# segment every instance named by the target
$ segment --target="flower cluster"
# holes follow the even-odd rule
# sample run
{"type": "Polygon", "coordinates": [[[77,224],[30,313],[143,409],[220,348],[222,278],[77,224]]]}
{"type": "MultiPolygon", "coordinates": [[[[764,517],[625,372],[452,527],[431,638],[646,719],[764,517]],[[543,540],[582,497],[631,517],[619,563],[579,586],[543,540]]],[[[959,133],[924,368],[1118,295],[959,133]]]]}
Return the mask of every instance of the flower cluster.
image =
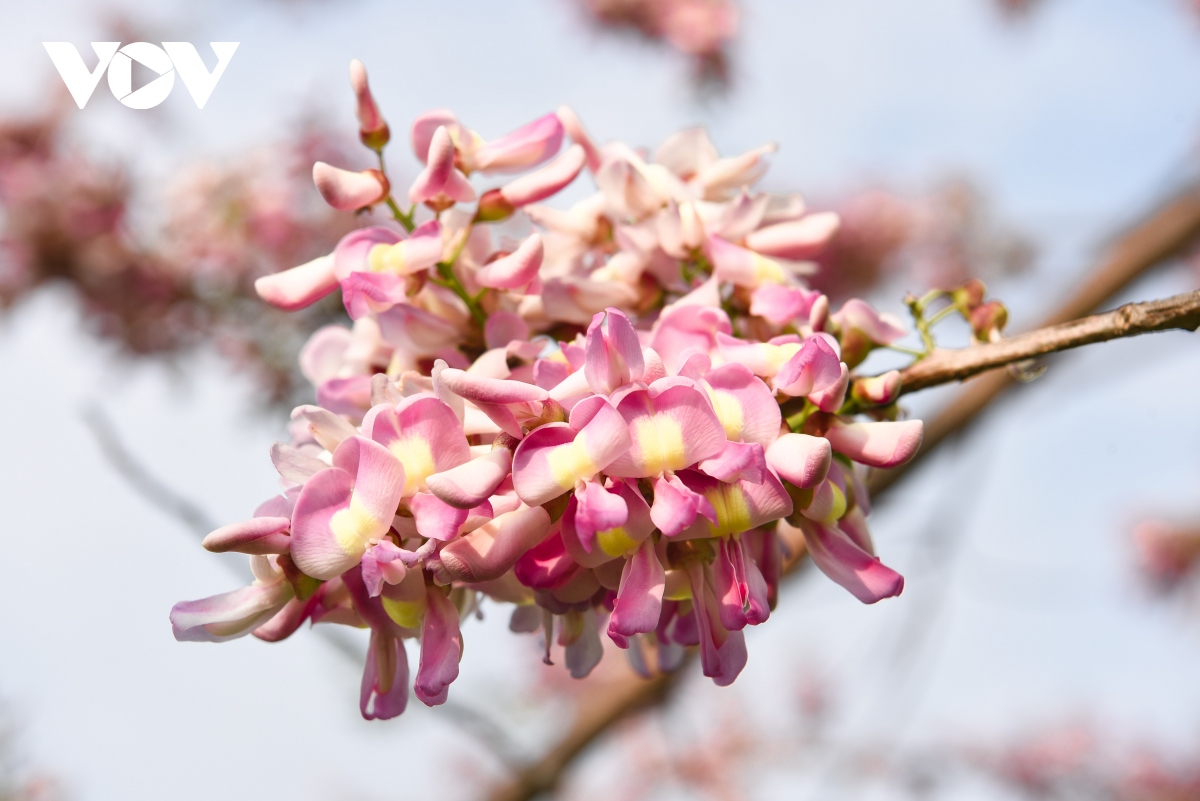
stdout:
{"type": "Polygon", "coordinates": [[[354,325],[317,330],[300,357],[319,401],[293,410],[292,442],[276,444],[271,454],[284,488],[250,519],[212,532],[205,548],[250,554],[256,579],[251,587],[173,608],[171,618],[177,639],[219,641],[250,633],[269,642],[286,637],[306,621],[369,627],[371,634],[361,699],[363,716],[387,718],[403,711],[409,682],[404,640],[421,640],[415,695],[428,705],[443,703],[463,652],[459,621],[485,597],[515,604],[514,631],[544,630],[547,658],[556,632],[571,674],[584,677],[601,659],[601,630],[644,672],[677,667],[687,647],[699,645],[704,674],[726,686],[746,664],[744,628],[766,621],[774,604],[784,552],[779,529],[800,533],[818,567],[866,604],[900,593],[904,579],[876,558],[867,525],[866,468],[895,466],[913,456],[922,439],[921,421],[897,419],[898,373],[851,381],[851,368],[906,334],[897,321],[854,298],[836,310],[801,278],[838,229],[837,215],[807,212],[801,199],[751,192],[773,146],[722,159],[701,129],[668,138],[651,160],[621,142],[597,147],[567,107],[498,139],[486,140],[444,109],[421,115],[410,129],[413,152],[424,165],[400,206],[381,167],[389,133],[357,61],[351,68],[364,144],[380,152],[380,169],[354,172],[317,162],[313,179],[326,200],[338,209],[390,208],[393,221],[349,233],[328,256],[257,281],[259,295],[281,309],[300,309],[338,290],[354,325]],[[587,170],[598,189],[566,210],[542,205],[587,170]],[[521,172],[482,193],[470,179],[521,172]]]}

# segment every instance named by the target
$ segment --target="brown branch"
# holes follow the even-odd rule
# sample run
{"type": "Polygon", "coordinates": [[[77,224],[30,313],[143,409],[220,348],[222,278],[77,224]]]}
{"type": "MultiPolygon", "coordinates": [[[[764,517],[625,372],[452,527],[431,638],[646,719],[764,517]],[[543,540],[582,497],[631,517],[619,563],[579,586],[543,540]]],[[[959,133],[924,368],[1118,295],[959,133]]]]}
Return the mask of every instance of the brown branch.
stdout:
{"type": "MultiPolygon", "coordinates": [[[[1085,316],[1154,267],[1185,250],[1200,234],[1200,186],[1192,186],[1157,208],[1110,247],[1105,259],[1092,271],[1083,285],[1042,323],[1042,328],[1052,327],[1085,316]]],[[[489,796],[492,801],[526,801],[554,789],[574,759],[618,721],[667,698],[685,670],[648,680],[632,677],[613,690],[590,701],[577,714],[566,734],[541,759],[525,768],[489,796]]],[[[915,458],[900,468],[875,472],[871,484],[872,494],[877,497],[940,445],[968,427],[1014,380],[1004,371],[985,373],[971,382],[926,425],[923,446],[915,458]]],[[[795,554],[785,572],[792,575],[804,562],[803,553],[795,554]]]]}
{"type": "Polygon", "coordinates": [[[902,393],[913,392],[956,381],[961,381],[981,373],[1044,355],[1092,344],[1159,331],[1178,329],[1194,331],[1200,326],[1200,291],[1192,291],[1161,300],[1127,304],[1113,311],[1033,331],[1006,340],[954,350],[937,349],[901,372],[902,393]]]}

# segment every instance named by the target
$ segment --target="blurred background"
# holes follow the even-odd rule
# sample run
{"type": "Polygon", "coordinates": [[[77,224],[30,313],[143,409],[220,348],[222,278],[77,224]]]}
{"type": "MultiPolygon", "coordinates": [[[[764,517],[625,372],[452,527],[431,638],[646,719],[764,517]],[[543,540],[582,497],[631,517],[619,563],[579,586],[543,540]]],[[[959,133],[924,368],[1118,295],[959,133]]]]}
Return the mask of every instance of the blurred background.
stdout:
{"type": "MultiPolygon", "coordinates": [[[[258,798],[332,799],[479,798],[561,737],[580,701],[603,695],[624,675],[616,652],[584,683],[541,665],[539,643],[507,632],[507,611],[494,605],[468,623],[463,670],[446,706],[367,724],[355,706],[364,643],[303,633],[276,646],[248,638],[219,647],[175,643],[166,616],[173,602],[241,586],[240,568],[198,547],[208,528],[245,517],[277,484],[266,453],[308,388],[293,364],[308,331],[342,313],[337,302],[285,317],[252,298],[252,279],[325,253],[355,222],[324,207],[308,176],[313,159],[368,168],[370,152],[358,146],[346,64],[361,58],[395,137],[388,164],[396,184],[415,173],[406,127],[419,112],[444,106],[489,138],[568,103],[596,137],[652,148],[679,128],[704,124],[723,154],[779,143],[764,189],[802,192],[812,206],[842,212],[843,229],[815,282],[835,297],[861,296],[898,313],[903,295],[980,276],[1011,311],[1010,331],[1034,326],[1081,284],[1121,235],[1200,178],[1200,12],[1187,0],[738,0],[523,0],[514,3],[288,0],[194,3],[42,1],[5,7],[0,46],[0,402],[6,449],[0,564],[6,587],[0,632],[0,800],[258,798]],[[203,111],[179,88],[158,108],[132,112],[100,85],[84,111],[73,105],[40,43],[69,40],[92,62],[89,41],[192,41],[210,65],[209,40],[242,43],[203,111]]],[[[1200,799],[1200,585],[1187,573],[1196,549],[1149,553],[1138,524],[1160,519],[1185,530],[1200,517],[1200,344],[1178,332],[1112,343],[1054,359],[1043,377],[1006,394],[966,433],[925,461],[879,502],[872,522],[881,555],[908,579],[903,596],[868,608],[809,569],[790,580],[772,624],[748,631],[750,665],[731,689],[686,676],[663,706],[620,722],[569,768],[558,791],[561,798],[1200,799]]],[[[1130,282],[1108,306],[1197,288],[1200,272],[1186,251],[1130,282]]],[[[930,418],[957,390],[943,387],[908,400],[913,414],[930,418]]]]}

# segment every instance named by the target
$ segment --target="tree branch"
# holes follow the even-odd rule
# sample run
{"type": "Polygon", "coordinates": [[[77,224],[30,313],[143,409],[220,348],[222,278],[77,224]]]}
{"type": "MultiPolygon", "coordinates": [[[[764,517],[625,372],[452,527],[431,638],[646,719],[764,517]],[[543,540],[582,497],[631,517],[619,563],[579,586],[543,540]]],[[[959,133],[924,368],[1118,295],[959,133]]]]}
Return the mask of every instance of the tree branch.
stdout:
{"type": "MultiPolygon", "coordinates": [[[[1086,315],[1154,267],[1185,250],[1200,234],[1200,185],[1190,186],[1158,207],[1116,241],[1077,292],[1043,321],[1042,328],[1053,327],[1086,315]]],[[[648,681],[634,676],[605,695],[586,701],[564,736],[539,760],[523,769],[489,796],[492,801],[526,801],[555,788],[574,759],[616,723],[630,714],[665,700],[686,671],[687,664],[677,672],[656,677],[648,681]]],[[[874,472],[870,487],[875,498],[882,494],[904,474],[944,442],[965,429],[1015,380],[1005,371],[985,373],[970,383],[926,425],[923,447],[916,457],[902,467],[874,472]]],[[[802,552],[794,554],[784,573],[793,575],[805,561],[802,552]]]]}
{"type": "Polygon", "coordinates": [[[1033,331],[1005,340],[953,350],[936,349],[924,358],[901,371],[901,393],[907,393],[969,378],[977,374],[1040,356],[1092,344],[1154,332],[1177,329],[1195,331],[1200,325],[1200,291],[1194,291],[1155,301],[1127,304],[1113,311],[1033,331]]]}

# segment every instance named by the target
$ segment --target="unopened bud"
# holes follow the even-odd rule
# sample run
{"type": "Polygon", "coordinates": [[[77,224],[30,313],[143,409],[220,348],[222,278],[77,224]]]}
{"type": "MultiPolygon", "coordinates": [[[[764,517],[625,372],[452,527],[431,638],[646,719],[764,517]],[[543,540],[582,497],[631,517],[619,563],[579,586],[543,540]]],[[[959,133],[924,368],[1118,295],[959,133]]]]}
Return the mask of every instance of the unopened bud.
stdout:
{"type": "Polygon", "coordinates": [[[994,341],[998,339],[1007,322],[1007,309],[1000,301],[989,301],[978,306],[970,312],[969,319],[975,338],[981,342],[994,341]]]}
{"type": "Polygon", "coordinates": [[[390,184],[382,172],[372,169],[359,172],[352,172],[318,161],[313,166],[313,180],[318,190],[329,205],[337,210],[354,210],[367,207],[383,201],[390,194],[390,184]]]}
{"type": "Polygon", "coordinates": [[[851,394],[853,399],[864,405],[887,405],[895,401],[899,396],[901,388],[900,372],[894,370],[881,375],[859,378],[854,382],[851,394]]]}
{"type": "Polygon", "coordinates": [[[370,90],[365,67],[358,59],[351,61],[350,70],[351,83],[355,93],[357,105],[356,112],[360,125],[360,138],[365,146],[380,152],[390,139],[390,130],[382,116],[370,90]]]}
{"type": "Polygon", "coordinates": [[[515,211],[515,207],[506,200],[499,189],[493,189],[486,192],[480,199],[474,222],[496,222],[509,218],[515,211]]]}
{"type": "Polygon", "coordinates": [[[950,292],[953,302],[966,314],[981,304],[986,294],[986,286],[981,280],[973,278],[950,292]]]}

